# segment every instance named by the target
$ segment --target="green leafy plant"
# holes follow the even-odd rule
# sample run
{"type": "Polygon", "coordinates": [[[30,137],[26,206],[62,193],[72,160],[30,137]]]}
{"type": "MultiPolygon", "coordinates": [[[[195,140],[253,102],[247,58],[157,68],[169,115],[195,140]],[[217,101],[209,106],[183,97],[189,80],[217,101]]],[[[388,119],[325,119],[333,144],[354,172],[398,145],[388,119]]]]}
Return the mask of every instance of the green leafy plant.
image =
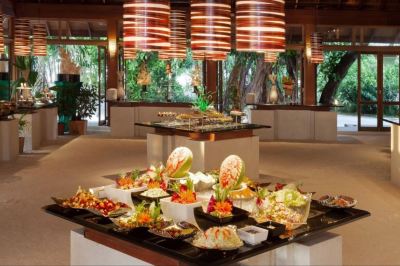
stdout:
{"type": "Polygon", "coordinates": [[[205,112],[209,106],[213,104],[212,99],[212,94],[210,93],[206,93],[204,88],[200,87],[202,88],[199,88],[199,94],[197,98],[192,104],[193,107],[198,109],[202,112],[205,112]]]}
{"type": "Polygon", "coordinates": [[[83,86],[80,90],[80,91],[76,99],[76,112],[74,116],[73,115],[73,120],[82,120],[86,118],[90,118],[96,113],[97,99],[97,91],[95,87],[93,86],[83,86]]]}
{"type": "Polygon", "coordinates": [[[25,118],[26,114],[22,114],[18,120],[18,127],[19,135],[22,136],[23,136],[26,130],[28,123],[28,122],[25,118]]]}

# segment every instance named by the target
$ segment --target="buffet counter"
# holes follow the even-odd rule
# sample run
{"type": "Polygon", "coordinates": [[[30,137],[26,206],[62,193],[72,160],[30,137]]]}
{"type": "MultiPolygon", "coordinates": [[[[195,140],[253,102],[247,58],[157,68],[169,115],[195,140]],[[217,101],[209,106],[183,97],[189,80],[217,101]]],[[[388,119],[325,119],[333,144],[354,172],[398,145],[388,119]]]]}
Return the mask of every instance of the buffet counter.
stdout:
{"type": "Polygon", "coordinates": [[[328,141],[337,141],[337,113],[331,110],[332,106],[318,105],[284,105],[256,104],[251,110],[249,118],[249,122],[265,125],[272,125],[271,129],[261,129],[254,132],[260,137],[260,140],[305,140],[328,141]]]}
{"type": "Polygon", "coordinates": [[[3,161],[9,161],[14,160],[17,156],[19,150],[18,131],[18,123],[17,119],[3,119],[5,120],[0,120],[0,162],[3,161]]]}
{"type": "Polygon", "coordinates": [[[58,109],[56,105],[52,104],[50,105],[38,105],[31,108],[21,108],[17,110],[15,116],[18,120],[22,115],[27,122],[27,126],[23,133],[25,138],[24,151],[31,151],[39,148],[43,144],[48,143],[57,139],[58,134],[57,129],[57,125],[58,109]]]}
{"type": "Polygon", "coordinates": [[[384,121],[392,124],[391,129],[391,181],[397,185],[400,186],[400,123],[390,120],[384,119],[384,121]]]}
{"type": "Polygon", "coordinates": [[[186,103],[178,103],[156,102],[145,102],[123,101],[108,101],[109,114],[109,118],[111,130],[111,136],[121,138],[146,137],[147,133],[153,133],[155,129],[136,126],[134,124],[147,121],[155,121],[158,119],[157,114],[160,112],[175,112],[180,113],[189,112],[192,104],[186,103]]]}
{"type": "Polygon", "coordinates": [[[144,122],[142,123],[135,123],[135,125],[147,128],[152,128],[154,133],[147,133],[147,154],[148,164],[155,164],[166,161],[170,153],[176,148],[182,146],[190,148],[195,159],[192,166],[193,171],[210,171],[218,168],[221,161],[230,154],[235,154],[241,157],[246,164],[246,171],[251,178],[259,178],[259,138],[253,134],[253,131],[262,128],[267,128],[270,126],[251,124],[242,124],[236,123],[220,125],[194,126],[187,125],[183,126],[176,125],[175,122],[144,122]]]}
{"type": "Polygon", "coordinates": [[[230,265],[234,263],[245,265],[342,265],[342,236],[326,232],[335,228],[369,216],[368,212],[358,209],[338,210],[325,208],[313,202],[311,208],[311,212],[319,214],[309,218],[306,225],[294,230],[283,236],[266,241],[254,246],[247,245],[231,251],[207,250],[192,246],[189,241],[167,239],[150,233],[146,230],[138,229],[128,233],[115,230],[115,226],[109,219],[100,217],[87,211],[80,210],[66,209],[55,204],[44,207],[46,212],[83,226],[83,229],[71,231],[71,265],[197,265],[230,265]]]}

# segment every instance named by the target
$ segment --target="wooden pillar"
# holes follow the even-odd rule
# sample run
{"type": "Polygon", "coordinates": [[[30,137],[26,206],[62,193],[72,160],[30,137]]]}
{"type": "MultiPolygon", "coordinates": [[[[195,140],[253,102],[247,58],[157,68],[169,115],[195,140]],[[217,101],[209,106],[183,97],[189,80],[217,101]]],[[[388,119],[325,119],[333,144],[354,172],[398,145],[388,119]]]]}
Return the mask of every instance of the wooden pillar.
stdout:
{"type": "Polygon", "coordinates": [[[107,21],[107,28],[108,46],[107,53],[108,57],[107,64],[107,89],[110,88],[117,88],[118,84],[118,48],[117,44],[118,34],[118,20],[114,19],[111,19],[107,21]]]}
{"type": "Polygon", "coordinates": [[[206,60],[208,61],[204,61],[205,67],[205,73],[204,79],[206,90],[207,93],[211,93],[213,98],[213,102],[217,104],[218,99],[217,98],[217,93],[218,73],[217,62],[215,61],[210,61],[206,60]]]}
{"type": "Polygon", "coordinates": [[[316,82],[316,64],[312,64],[310,60],[311,58],[311,35],[315,29],[315,25],[309,24],[304,25],[305,41],[306,46],[305,50],[304,71],[304,77],[303,100],[304,105],[313,105],[317,103],[316,96],[316,89],[317,91],[316,82]]]}

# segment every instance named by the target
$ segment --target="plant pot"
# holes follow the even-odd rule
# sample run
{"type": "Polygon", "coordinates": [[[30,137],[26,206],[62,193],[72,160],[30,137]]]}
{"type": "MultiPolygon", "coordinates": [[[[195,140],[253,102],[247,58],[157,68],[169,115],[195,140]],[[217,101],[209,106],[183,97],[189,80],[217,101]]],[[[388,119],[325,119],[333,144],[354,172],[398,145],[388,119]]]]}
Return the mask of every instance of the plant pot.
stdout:
{"type": "Polygon", "coordinates": [[[21,155],[24,151],[24,148],[25,138],[23,137],[19,137],[19,152],[21,155]]]}
{"type": "Polygon", "coordinates": [[[71,135],[85,135],[87,132],[87,120],[74,120],[70,121],[70,127],[69,131],[71,135]]]}
{"type": "Polygon", "coordinates": [[[62,123],[58,123],[58,135],[64,135],[65,129],[65,125],[62,123]]]}

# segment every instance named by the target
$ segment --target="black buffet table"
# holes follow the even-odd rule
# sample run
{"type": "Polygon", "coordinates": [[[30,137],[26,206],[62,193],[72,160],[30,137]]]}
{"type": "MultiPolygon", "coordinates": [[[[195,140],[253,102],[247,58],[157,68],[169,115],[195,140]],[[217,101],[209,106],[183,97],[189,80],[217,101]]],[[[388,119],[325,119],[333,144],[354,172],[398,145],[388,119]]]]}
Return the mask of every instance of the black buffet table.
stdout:
{"type": "MultiPolygon", "coordinates": [[[[152,234],[143,229],[134,230],[129,233],[119,232],[115,230],[116,226],[107,218],[101,217],[84,210],[65,209],[55,204],[46,206],[43,209],[48,213],[83,226],[85,229],[85,237],[92,240],[120,251],[129,255],[133,254],[143,260],[147,258],[150,263],[155,263],[155,257],[164,258],[164,265],[169,260],[175,261],[177,265],[226,265],[246,259],[275,249],[299,240],[304,240],[319,233],[324,232],[355,221],[370,216],[369,212],[355,208],[349,209],[333,209],[321,206],[317,202],[313,201],[311,205],[310,217],[306,224],[281,237],[266,241],[256,246],[250,246],[246,245],[235,251],[224,252],[222,251],[208,251],[197,248],[185,241],[175,240],[169,240],[152,234]],[[130,244],[136,252],[129,252],[130,244]]],[[[250,220],[255,221],[249,218],[248,220],[235,224],[239,227],[249,223],[250,220]]]]}

